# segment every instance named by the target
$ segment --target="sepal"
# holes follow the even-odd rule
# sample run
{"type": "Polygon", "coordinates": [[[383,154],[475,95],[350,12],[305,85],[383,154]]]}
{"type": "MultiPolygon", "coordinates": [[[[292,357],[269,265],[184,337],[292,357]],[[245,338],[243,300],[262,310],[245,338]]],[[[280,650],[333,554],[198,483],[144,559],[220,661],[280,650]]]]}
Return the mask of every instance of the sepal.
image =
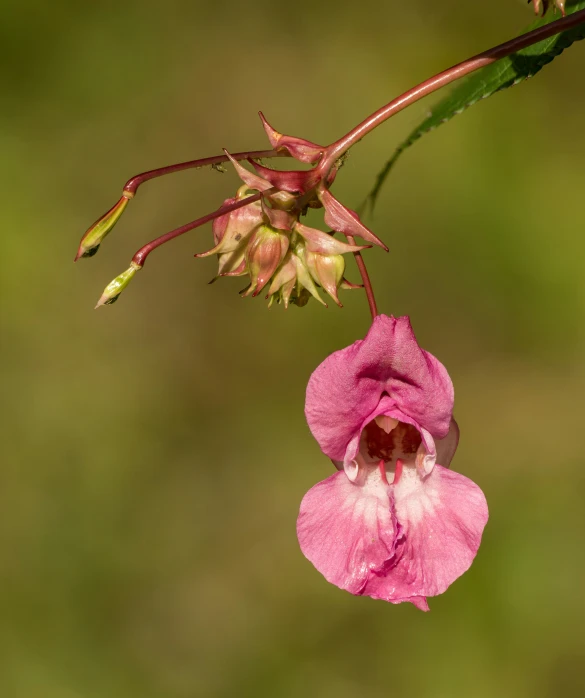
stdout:
{"type": "Polygon", "coordinates": [[[370,245],[362,246],[348,244],[336,239],[333,235],[323,232],[317,229],[311,228],[297,221],[293,229],[305,240],[307,250],[322,255],[338,255],[350,252],[357,252],[371,247],[370,245]]]}
{"type": "Polygon", "coordinates": [[[271,145],[276,150],[287,150],[292,157],[301,162],[309,164],[315,164],[320,158],[324,151],[324,147],[316,144],[304,139],[285,135],[277,131],[268,123],[263,114],[259,112],[260,118],[271,145]]]}
{"type": "Polygon", "coordinates": [[[358,236],[370,243],[378,245],[388,252],[387,246],[371,231],[360,221],[357,213],[346,207],[337,200],[331,193],[328,188],[321,183],[317,189],[317,195],[325,210],[324,222],[335,231],[340,232],[348,236],[358,236]]]}

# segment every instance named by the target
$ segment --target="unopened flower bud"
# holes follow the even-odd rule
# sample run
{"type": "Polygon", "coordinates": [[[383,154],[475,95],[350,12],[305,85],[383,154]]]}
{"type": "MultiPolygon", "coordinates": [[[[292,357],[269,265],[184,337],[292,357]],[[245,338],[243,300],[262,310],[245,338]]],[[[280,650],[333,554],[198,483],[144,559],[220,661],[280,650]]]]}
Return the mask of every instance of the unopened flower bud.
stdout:
{"type": "Polygon", "coordinates": [[[102,241],[112,229],[122,214],[129,201],[133,195],[125,191],[123,195],[120,199],[114,206],[88,229],[81,239],[77,253],[74,262],[83,257],[91,257],[97,252],[102,241]]]}
{"type": "MultiPolygon", "coordinates": [[[[326,307],[328,306],[321,297],[310,273],[307,264],[307,256],[308,252],[303,244],[298,244],[295,248],[293,258],[296,267],[297,281],[297,285],[303,288],[320,303],[326,307]]],[[[304,302],[295,304],[300,306],[305,305],[309,299],[307,296],[304,302]]],[[[298,295],[301,296],[300,292],[298,295]]]]}
{"type": "Polygon", "coordinates": [[[290,249],[285,256],[280,266],[274,276],[268,292],[270,298],[269,307],[271,306],[275,298],[283,302],[285,309],[288,308],[289,302],[296,283],[296,265],[292,255],[292,251],[290,249]]]}
{"type": "Polygon", "coordinates": [[[141,269],[142,267],[134,262],[131,262],[130,267],[119,275],[108,284],[95,307],[96,309],[103,305],[108,305],[114,303],[118,298],[122,291],[125,289],[132,279],[137,271],[141,269]]]}
{"type": "Polygon", "coordinates": [[[286,309],[290,303],[300,306],[306,305],[311,296],[327,307],[320,295],[307,266],[305,259],[306,252],[304,243],[297,241],[287,253],[273,278],[266,298],[270,298],[269,308],[276,297],[277,302],[283,302],[286,309]]]}
{"type": "Polygon", "coordinates": [[[284,258],[289,246],[289,237],[285,234],[268,225],[264,224],[256,228],[246,249],[245,256],[251,283],[249,288],[243,294],[257,296],[271,278],[284,258]]]}
{"type": "MultiPolygon", "coordinates": [[[[261,203],[257,201],[216,218],[213,222],[212,229],[215,243],[214,247],[203,253],[196,254],[195,257],[206,257],[214,254],[218,255],[219,266],[217,275],[213,280],[220,276],[237,276],[245,273],[245,249],[253,230],[263,222],[263,216],[261,203]]],[[[223,205],[230,205],[251,195],[247,184],[239,188],[236,197],[225,200],[223,205]]]]}
{"type": "Polygon", "coordinates": [[[307,250],[305,256],[306,264],[312,277],[333,299],[338,306],[343,307],[338,297],[338,289],[342,282],[345,269],[345,261],[342,255],[323,255],[307,250]]]}

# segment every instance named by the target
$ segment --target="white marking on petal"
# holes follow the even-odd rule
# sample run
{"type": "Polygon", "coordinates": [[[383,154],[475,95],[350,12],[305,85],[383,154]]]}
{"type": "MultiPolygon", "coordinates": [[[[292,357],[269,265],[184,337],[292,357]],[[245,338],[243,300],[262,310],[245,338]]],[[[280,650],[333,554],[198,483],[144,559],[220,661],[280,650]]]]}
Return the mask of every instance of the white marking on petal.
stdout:
{"type": "Polygon", "coordinates": [[[414,526],[421,521],[425,515],[433,513],[440,502],[439,493],[437,489],[430,480],[423,487],[423,479],[420,474],[418,468],[414,467],[410,464],[405,464],[401,478],[397,486],[396,497],[400,499],[399,512],[399,520],[408,519],[414,526]]]}

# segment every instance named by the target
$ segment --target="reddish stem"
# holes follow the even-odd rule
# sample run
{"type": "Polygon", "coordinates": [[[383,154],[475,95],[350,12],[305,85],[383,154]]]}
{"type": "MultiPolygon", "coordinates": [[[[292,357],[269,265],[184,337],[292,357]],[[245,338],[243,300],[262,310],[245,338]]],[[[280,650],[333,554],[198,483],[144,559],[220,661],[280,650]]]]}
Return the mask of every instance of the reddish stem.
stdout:
{"type": "MultiPolygon", "coordinates": [[[[228,161],[226,154],[179,163],[148,171],[134,176],[125,184],[123,191],[134,196],[140,185],[149,180],[162,176],[189,169],[202,168],[202,167],[216,165],[228,161]]],[[[253,151],[249,151],[232,154],[232,157],[236,160],[245,160],[251,158],[256,158],[287,157],[290,153],[277,151],[273,150],[253,151]]]]}
{"type": "MultiPolygon", "coordinates": [[[[362,279],[372,317],[372,321],[378,314],[378,311],[372,286],[364,260],[359,251],[353,253],[362,279]]],[[[348,242],[352,245],[356,244],[355,240],[351,235],[346,235],[348,242]]]]}
{"type": "MultiPolygon", "coordinates": [[[[131,260],[142,268],[148,256],[153,250],[171,240],[218,217],[261,199],[264,193],[259,193],[236,202],[221,207],[213,212],[173,230],[163,235],[148,243],[138,250],[131,260]]],[[[268,190],[264,194],[270,193],[274,190],[268,190]]]]}
{"type": "Polygon", "coordinates": [[[362,138],[387,119],[426,96],[464,76],[538,42],[574,27],[585,21],[585,10],[581,10],[570,15],[520,36],[477,55],[448,69],[410,89],[378,110],[340,139],[329,146],[317,168],[321,176],[328,172],[339,157],[362,138]]]}

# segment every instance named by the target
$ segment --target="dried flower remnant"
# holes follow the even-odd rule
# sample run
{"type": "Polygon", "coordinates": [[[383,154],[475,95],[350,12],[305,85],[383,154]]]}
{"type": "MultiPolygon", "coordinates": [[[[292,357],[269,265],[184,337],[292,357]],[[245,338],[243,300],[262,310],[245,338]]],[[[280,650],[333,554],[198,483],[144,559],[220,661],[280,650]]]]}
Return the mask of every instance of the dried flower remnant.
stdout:
{"type": "Polygon", "coordinates": [[[471,564],[477,552],[488,516],[485,498],[479,487],[462,475],[448,469],[458,443],[459,429],[452,417],[453,387],[445,367],[434,357],[419,347],[407,317],[377,316],[366,338],[328,357],[312,375],[307,388],[306,413],[308,424],[323,451],[341,470],[315,486],[303,497],[297,527],[301,550],[328,581],[356,595],[365,595],[395,603],[409,601],[422,610],[428,610],[427,597],[443,593],[471,564]]]}
{"type": "MultiPolygon", "coordinates": [[[[532,3],[534,7],[535,14],[540,15],[542,10],[542,15],[546,14],[552,1],[548,0],[527,0],[532,3]]],[[[556,9],[560,10],[563,16],[566,16],[565,6],[566,4],[566,0],[552,0],[556,10],[556,9]]]]}

